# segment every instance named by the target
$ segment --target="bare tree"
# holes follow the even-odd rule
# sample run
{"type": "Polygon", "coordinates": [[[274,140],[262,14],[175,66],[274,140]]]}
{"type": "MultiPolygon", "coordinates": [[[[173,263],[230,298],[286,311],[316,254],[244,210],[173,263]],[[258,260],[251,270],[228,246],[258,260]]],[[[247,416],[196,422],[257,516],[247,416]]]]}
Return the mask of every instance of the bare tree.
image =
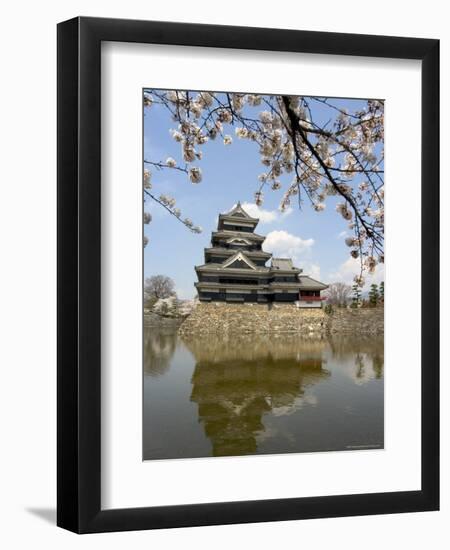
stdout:
{"type": "Polygon", "coordinates": [[[144,304],[147,306],[151,306],[158,300],[176,296],[174,282],[170,277],[163,275],[156,275],[145,279],[144,288],[144,304]]]}
{"type": "Polygon", "coordinates": [[[336,282],[329,285],[329,288],[325,291],[324,296],[326,297],[327,303],[339,307],[346,307],[348,303],[352,288],[351,286],[341,282],[336,282]]]}
{"type": "Polygon", "coordinates": [[[220,93],[165,90],[145,90],[144,105],[146,109],[158,104],[167,110],[174,124],[171,132],[173,139],[181,145],[181,158],[177,160],[171,157],[164,160],[145,158],[144,197],[157,202],[194,233],[202,230],[188,218],[183,217],[173,197],[156,194],[151,176],[162,170],[174,170],[193,184],[202,182],[202,172],[198,164],[202,157],[202,145],[211,140],[222,139],[224,146],[230,146],[234,139],[226,131],[233,127],[236,138],[255,142],[265,171],[259,175],[255,193],[255,201],[258,206],[263,204],[265,190],[285,189],[279,208],[284,211],[295,199],[301,209],[305,200],[318,212],[325,210],[328,197],[334,196],[339,199],[336,210],[353,234],[345,240],[351,256],[359,259],[361,270],[355,281],[361,288],[364,284],[363,272],[373,273],[377,264],[384,262],[384,105],[382,100],[365,100],[351,113],[335,100],[324,97],[280,96],[232,93],[220,93]],[[292,174],[290,182],[282,182],[285,174],[292,174]]]}

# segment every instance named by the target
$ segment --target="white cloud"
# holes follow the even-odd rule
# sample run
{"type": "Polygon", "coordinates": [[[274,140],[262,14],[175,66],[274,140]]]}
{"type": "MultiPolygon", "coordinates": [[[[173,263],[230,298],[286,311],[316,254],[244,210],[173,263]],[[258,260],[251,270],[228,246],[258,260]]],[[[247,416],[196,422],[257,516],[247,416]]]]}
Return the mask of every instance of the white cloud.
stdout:
{"type": "MultiPolygon", "coordinates": [[[[353,284],[353,277],[360,274],[360,260],[350,257],[335,271],[330,273],[328,280],[331,282],[344,282],[348,284],[353,284]]],[[[368,289],[372,283],[378,284],[382,281],[384,281],[384,264],[376,264],[375,272],[371,275],[366,272],[363,276],[365,280],[365,289],[368,289]]]]}
{"type": "Polygon", "coordinates": [[[274,406],[272,407],[271,414],[276,417],[283,416],[288,416],[307,406],[311,406],[315,407],[318,403],[318,399],[316,395],[309,391],[307,391],[302,395],[295,398],[292,403],[288,405],[274,406]]]}
{"type": "Polygon", "coordinates": [[[291,207],[287,208],[284,213],[278,210],[266,210],[258,206],[254,203],[245,202],[241,204],[243,208],[251,217],[259,218],[260,223],[271,223],[277,220],[282,219],[291,214],[293,210],[291,207]]]}
{"type": "Polygon", "coordinates": [[[342,231],[337,235],[338,240],[339,239],[344,238],[348,236],[348,234],[346,230],[342,231]]]}
{"type": "Polygon", "coordinates": [[[308,262],[304,263],[300,266],[303,270],[303,274],[306,275],[310,276],[312,278],[320,281],[321,279],[321,274],[320,267],[319,265],[314,263],[313,263],[308,262]]]}
{"type": "Polygon", "coordinates": [[[268,234],[264,242],[263,249],[271,253],[276,257],[281,257],[292,258],[295,264],[299,264],[305,256],[310,250],[314,243],[314,239],[302,239],[301,237],[291,234],[284,230],[276,230],[269,233],[268,234]]]}

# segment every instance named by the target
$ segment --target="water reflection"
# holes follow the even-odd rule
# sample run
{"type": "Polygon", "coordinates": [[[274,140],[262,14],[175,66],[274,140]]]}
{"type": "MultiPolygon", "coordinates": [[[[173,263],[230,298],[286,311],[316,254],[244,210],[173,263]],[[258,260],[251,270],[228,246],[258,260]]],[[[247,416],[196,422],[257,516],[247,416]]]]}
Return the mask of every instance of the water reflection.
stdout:
{"type": "Polygon", "coordinates": [[[335,336],[331,339],[303,338],[295,334],[212,336],[178,337],[176,328],[149,328],[144,328],[144,459],[155,459],[340,450],[359,448],[379,448],[383,446],[384,434],[383,338],[356,338],[335,336]]]}
{"type": "MultiPolygon", "coordinates": [[[[196,363],[192,379],[191,401],[197,403],[199,420],[204,426],[205,433],[212,443],[212,455],[217,456],[251,454],[257,451],[258,441],[265,431],[262,416],[269,413],[278,416],[288,415],[302,406],[307,388],[329,377],[330,373],[325,367],[323,355],[326,345],[326,341],[300,339],[297,335],[269,336],[242,335],[215,339],[207,338],[182,339],[195,358],[196,363]]],[[[316,404],[309,395],[309,404],[316,404]]]]}
{"type": "Polygon", "coordinates": [[[176,348],[177,338],[176,332],[172,328],[163,329],[144,329],[144,373],[155,377],[163,375],[169,368],[176,348]]]}
{"type": "Polygon", "coordinates": [[[383,376],[384,362],[384,346],[382,337],[361,338],[340,336],[329,339],[330,348],[332,356],[342,364],[348,376],[350,376],[356,384],[363,384],[374,379],[380,380],[383,376]]]}

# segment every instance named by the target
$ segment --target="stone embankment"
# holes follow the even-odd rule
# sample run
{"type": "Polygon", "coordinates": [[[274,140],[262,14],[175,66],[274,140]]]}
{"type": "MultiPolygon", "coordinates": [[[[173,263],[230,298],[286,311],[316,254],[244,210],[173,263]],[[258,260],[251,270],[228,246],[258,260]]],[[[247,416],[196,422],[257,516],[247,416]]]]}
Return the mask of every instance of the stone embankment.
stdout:
{"type": "Polygon", "coordinates": [[[327,316],[321,309],[300,310],[291,304],[273,305],[270,309],[267,305],[259,304],[233,304],[211,303],[200,303],[180,327],[180,334],[189,334],[194,333],[203,334],[226,333],[278,333],[286,332],[307,334],[312,333],[325,334],[326,330],[327,316]]]}
{"type": "Polygon", "coordinates": [[[328,328],[329,334],[343,334],[350,335],[355,334],[371,336],[372,335],[384,335],[384,307],[377,307],[375,308],[359,308],[355,309],[351,308],[336,308],[330,316],[328,328]]]}
{"type": "Polygon", "coordinates": [[[272,333],[296,333],[304,335],[324,336],[330,334],[357,334],[366,335],[383,334],[384,326],[384,317],[382,308],[352,310],[348,309],[336,310],[331,314],[325,313],[323,309],[306,309],[298,308],[293,304],[274,304],[270,306],[258,304],[199,303],[193,311],[180,326],[179,333],[183,335],[198,334],[222,334],[227,333],[244,334],[255,333],[259,334],[272,333]]]}

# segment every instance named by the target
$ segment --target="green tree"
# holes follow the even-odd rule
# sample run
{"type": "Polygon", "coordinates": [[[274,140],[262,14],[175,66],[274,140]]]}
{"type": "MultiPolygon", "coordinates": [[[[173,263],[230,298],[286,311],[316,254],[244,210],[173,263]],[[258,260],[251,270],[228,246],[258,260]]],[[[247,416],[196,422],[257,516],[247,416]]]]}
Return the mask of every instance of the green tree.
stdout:
{"type": "Polygon", "coordinates": [[[352,287],[352,291],[353,291],[351,307],[356,308],[360,306],[361,302],[361,291],[359,286],[356,282],[352,287]]]}
{"type": "Polygon", "coordinates": [[[369,293],[369,302],[371,307],[376,307],[378,303],[379,299],[379,295],[378,286],[375,282],[371,286],[369,293]]]}
{"type": "Polygon", "coordinates": [[[380,302],[383,303],[384,303],[384,282],[383,280],[380,284],[379,288],[380,302]]]}

